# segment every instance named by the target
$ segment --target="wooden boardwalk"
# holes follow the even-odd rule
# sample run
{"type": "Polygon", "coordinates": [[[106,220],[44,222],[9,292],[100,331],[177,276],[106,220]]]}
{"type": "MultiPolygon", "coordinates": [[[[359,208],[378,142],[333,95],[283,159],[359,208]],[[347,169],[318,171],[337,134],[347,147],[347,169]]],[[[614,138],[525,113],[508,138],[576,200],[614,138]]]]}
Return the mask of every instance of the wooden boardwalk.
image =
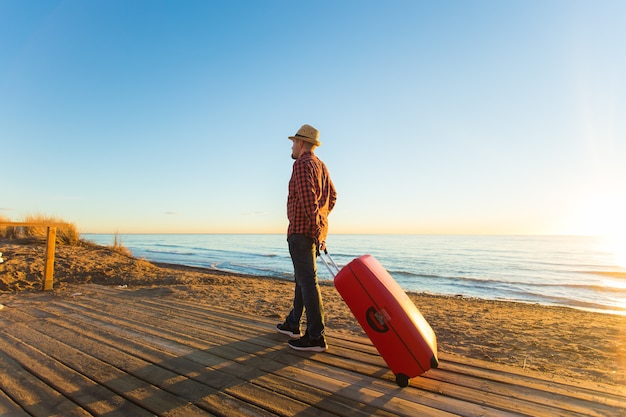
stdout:
{"type": "Polygon", "coordinates": [[[440,416],[447,415],[492,416],[522,415],[537,416],[626,416],[626,388],[571,381],[486,362],[442,354],[440,367],[412,380],[408,388],[398,388],[394,376],[366,338],[345,339],[329,333],[329,351],[319,354],[292,351],[286,346],[287,337],[274,332],[275,320],[249,316],[167,296],[170,292],[165,286],[131,291],[93,285],[78,286],[80,294],[32,293],[0,298],[5,307],[0,310],[0,416],[194,416],[199,415],[256,416],[278,415],[291,416],[393,416],[440,416]]]}

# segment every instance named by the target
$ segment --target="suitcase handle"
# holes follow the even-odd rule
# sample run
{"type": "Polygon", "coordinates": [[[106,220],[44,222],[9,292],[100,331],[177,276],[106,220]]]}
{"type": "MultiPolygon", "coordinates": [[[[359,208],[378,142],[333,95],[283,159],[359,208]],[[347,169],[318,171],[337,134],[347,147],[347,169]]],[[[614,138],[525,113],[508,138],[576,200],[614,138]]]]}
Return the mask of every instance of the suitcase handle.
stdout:
{"type": "Polygon", "coordinates": [[[375,331],[379,333],[383,333],[388,332],[389,328],[385,321],[384,315],[380,312],[379,312],[372,306],[367,309],[366,314],[366,319],[370,327],[375,331]]]}
{"type": "Polygon", "coordinates": [[[334,271],[331,267],[331,266],[321,253],[320,254],[320,258],[323,262],[333,278],[336,276],[340,269],[336,263],[334,261],[326,249],[324,249],[323,254],[327,257],[334,268],[334,271]]]}

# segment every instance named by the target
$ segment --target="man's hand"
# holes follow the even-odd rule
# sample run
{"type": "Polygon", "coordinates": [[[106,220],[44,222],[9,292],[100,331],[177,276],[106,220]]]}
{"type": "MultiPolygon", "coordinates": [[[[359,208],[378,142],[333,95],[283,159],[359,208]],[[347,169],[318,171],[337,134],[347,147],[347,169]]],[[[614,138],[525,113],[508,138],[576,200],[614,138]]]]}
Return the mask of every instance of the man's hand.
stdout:
{"type": "Polygon", "coordinates": [[[320,243],[319,241],[318,250],[321,252],[326,250],[326,243],[325,241],[321,241],[320,243]]]}

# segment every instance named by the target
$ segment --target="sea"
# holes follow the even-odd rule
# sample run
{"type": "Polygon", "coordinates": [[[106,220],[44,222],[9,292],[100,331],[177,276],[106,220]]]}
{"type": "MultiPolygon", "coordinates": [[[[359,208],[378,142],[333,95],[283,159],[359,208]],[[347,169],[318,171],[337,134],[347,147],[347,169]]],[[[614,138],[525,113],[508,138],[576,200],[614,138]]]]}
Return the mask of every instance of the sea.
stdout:
{"type": "MultiPolygon", "coordinates": [[[[561,306],[612,314],[626,315],[626,265],[619,263],[618,248],[612,247],[608,240],[598,237],[572,236],[499,236],[437,235],[330,235],[327,239],[329,255],[341,267],[362,254],[372,254],[389,272],[405,291],[561,306]]],[[[244,274],[293,280],[293,268],[284,234],[82,234],[83,238],[108,247],[116,240],[131,251],[134,256],[152,261],[193,266],[244,274]]],[[[332,275],[318,258],[318,276],[321,281],[333,279],[332,275]]]]}

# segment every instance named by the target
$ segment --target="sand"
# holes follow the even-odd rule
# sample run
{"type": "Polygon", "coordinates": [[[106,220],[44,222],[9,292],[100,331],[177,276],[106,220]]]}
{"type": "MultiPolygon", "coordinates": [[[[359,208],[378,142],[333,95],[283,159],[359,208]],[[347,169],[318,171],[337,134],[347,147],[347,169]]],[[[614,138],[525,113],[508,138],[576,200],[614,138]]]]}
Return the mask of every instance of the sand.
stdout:
{"type": "MultiPolygon", "coordinates": [[[[485,360],[543,372],[550,374],[622,386],[626,385],[626,316],[589,312],[569,308],[416,293],[408,293],[436,333],[440,352],[485,360]]],[[[267,277],[256,277],[226,273],[206,269],[154,263],[124,255],[105,247],[93,245],[77,246],[56,245],[54,292],[80,291],[80,284],[126,285],[130,288],[168,286],[176,297],[229,308],[249,314],[273,318],[279,323],[289,311],[293,289],[293,282],[267,277]]],[[[4,260],[0,265],[0,306],[18,298],[23,291],[41,291],[45,246],[41,241],[11,241],[0,239],[0,251],[4,260]]],[[[322,283],[322,293],[325,306],[327,327],[335,333],[365,335],[347,307],[331,283],[322,283]]]]}

